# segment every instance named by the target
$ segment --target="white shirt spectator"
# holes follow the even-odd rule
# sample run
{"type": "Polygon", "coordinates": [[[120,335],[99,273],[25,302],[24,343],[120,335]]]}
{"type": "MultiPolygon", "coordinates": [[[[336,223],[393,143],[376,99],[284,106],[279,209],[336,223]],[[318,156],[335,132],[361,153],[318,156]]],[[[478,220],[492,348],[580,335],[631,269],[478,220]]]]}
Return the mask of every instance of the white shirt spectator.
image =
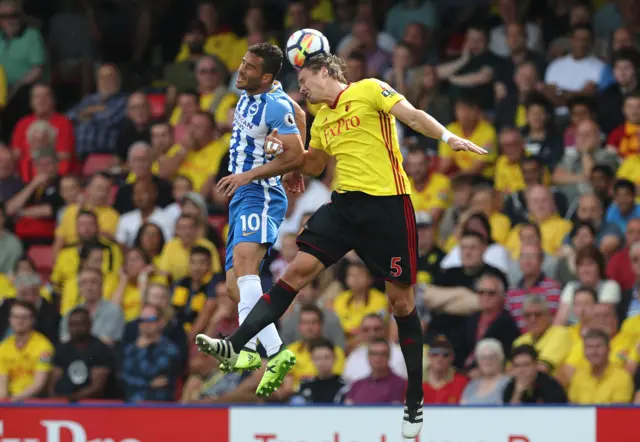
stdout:
{"type": "MultiPolygon", "coordinates": [[[[125,245],[129,247],[133,246],[134,242],[139,230],[143,224],[142,213],[137,209],[121,215],[118,224],[115,237],[117,242],[125,245]]],[[[147,220],[147,222],[155,224],[160,228],[163,233],[166,242],[173,237],[174,224],[172,215],[167,213],[162,209],[157,206],[147,220]]]]}
{"type": "MultiPolygon", "coordinates": [[[[371,375],[371,368],[368,359],[368,350],[367,346],[363,345],[352,351],[346,360],[342,377],[344,381],[350,384],[367,377],[371,375]]],[[[407,380],[407,369],[399,344],[391,343],[390,366],[393,373],[407,380]]]]}
{"type": "MultiPolygon", "coordinates": [[[[492,266],[500,270],[506,274],[509,269],[511,260],[509,252],[501,244],[493,243],[487,248],[483,256],[484,263],[492,266]]],[[[456,245],[444,258],[441,263],[440,266],[443,270],[456,267],[461,267],[462,265],[460,245],[456,245]]]]}
{"type": "Polygon", "coordinates": [[[295,203],[295,207],[291,215],[283,221],[280,227],[278,238],[274,246],[275,250],[280,250],[282,243],[281,237],[289,233],[298,233],[301,227],[300,223],[303,217],[307,213],[313,213],[324,204],[328,203],[331,199],[331,189],[319,180],[314,179],[310,181],[305,191],[295,203]]]}
{"type": "MultiPolygon", "coordinates": [[[[499,25],[492,29],[490,33],[490,38],[489,49],[494,53],[502,57],[508,57],[510,54],[510,50],[507,44],[506,37],[506,25],[499,25]]],[[[526,27],[527,37],[527,48],[533,51],[540,52],[543,48],[542,34],[538,25],[534,23],[527,23],[526,27]]]]}
{"type": "MultiPolygon", "coordinates": [[[[597,289],[598,303],[617,304],[621,301],[621,290],[619,285],[616,281],[610,280],[603,280],[598,283],[597,289]]],[[[566,284],[561,294],[560,302],[563,304],[567,304],[572,305],[576,290],[581,286],[580,281],[573,281],[566,284]]]]}
{"type": "Polygon", "coordinates": [[[598,84],[605,64],[595,56],[591,55],[578,60],[574,59],[571,54],[554,60],[549,66],[545,74],[545,83],[555,85],[560,89],[572,92],[576,92],[581,90],[590,82],[598,84]]]}

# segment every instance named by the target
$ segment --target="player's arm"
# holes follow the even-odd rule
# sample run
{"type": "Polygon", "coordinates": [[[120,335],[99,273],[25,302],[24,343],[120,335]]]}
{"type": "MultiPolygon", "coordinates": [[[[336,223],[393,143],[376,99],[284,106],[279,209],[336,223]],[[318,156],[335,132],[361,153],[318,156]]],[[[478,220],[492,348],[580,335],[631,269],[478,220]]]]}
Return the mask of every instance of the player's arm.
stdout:
{"type": "Polygon", "coordinates": [[[440,123],[434,118],[425,112],[415,108],[407,99],[402,99],[393,105],[389,111],[389,113],[414,130],[428,137],[436,139],[440,139],[451,146],[455,150],[462,150],[469,151],[480,154],[486,154],[487,152],[469,141],[455,135],[450,132],[440,123]]]}
{"type": "Polygon", "coordinates": [[[272,160],[261,166],[246,172],[250,181],[259,180],[281,175],[295,170],[303,165],[305,155],[304,146],[300,134],[279,135],[276,128],[272,134],[282,143],[283,152],[272,160]]]}
{"type": "Polygon", "coordinates": [[[331,157],[323,150],[314,148],[310,146],[307,151],[304,152],[304,161],[301,167],[296,171],[302,174],[310,176],[319,176],[325,169],[331,157]]]}

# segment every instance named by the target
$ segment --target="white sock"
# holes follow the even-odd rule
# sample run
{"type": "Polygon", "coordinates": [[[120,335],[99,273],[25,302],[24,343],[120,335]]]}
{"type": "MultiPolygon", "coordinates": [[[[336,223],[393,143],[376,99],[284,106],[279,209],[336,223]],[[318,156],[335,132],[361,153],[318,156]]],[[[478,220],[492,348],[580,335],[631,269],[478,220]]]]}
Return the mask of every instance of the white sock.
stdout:
{"type": "MultiPolygon", "coordinates": [[[[245,320],[251,310],[263,295],[260,278],[256,275],[247,275],[237,279],[237,282],[240,294],[239,313],[239,319],[240,325],[245,320]]],[[[256,350],[256,338],[260,340],[269,357],[277,353],[282,345],[282,341],[274,324],[270,324],[258,333],[257,337],[252,338],[247,345],[249,349],[256,350]]]]}

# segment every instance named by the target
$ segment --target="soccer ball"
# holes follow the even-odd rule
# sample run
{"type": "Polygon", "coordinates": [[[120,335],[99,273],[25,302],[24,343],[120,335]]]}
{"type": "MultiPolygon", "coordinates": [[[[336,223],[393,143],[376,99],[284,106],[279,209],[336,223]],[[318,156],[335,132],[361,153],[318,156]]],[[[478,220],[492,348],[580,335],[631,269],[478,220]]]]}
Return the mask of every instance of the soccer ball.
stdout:
{"type": "Polygon", "coordinates": [[[328,39],[320,32],[313,29],[303,29],[297,31],[291,35],[286,44],[286,51],[287,57],[292,66],[297,69],[301,69],[306,60],[318,54],[330,54],[330,49],[328,39]]]}

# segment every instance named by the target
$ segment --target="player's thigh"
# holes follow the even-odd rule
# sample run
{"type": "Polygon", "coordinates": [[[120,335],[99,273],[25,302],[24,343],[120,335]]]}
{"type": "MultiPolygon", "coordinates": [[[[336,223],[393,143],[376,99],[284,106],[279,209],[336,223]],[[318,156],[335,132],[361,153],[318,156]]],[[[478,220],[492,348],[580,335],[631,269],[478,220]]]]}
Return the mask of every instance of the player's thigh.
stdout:
{"type": "Polygon", "coordinates": [[[353,243],[351,239],[353,228],[345,222],[344,218],[340,215],[339,210],[334,203],[328,203],[320,207],[311,217],[307,222],[300,233],[297,238],[297,244],[300,251],[306,253],[315,257],[323,264],[325,268],[331,266],[345,255],[349,251],[353,248],[353,243]]]}
{"type": "Polygon", "coordinates": [[[226,282],[228,295],[231,300],[236,304],[240,303],[239,287],[238,289],[237,278],[233,269],[229,269],[231,270],[226,271],[226,282]]]}
{"type": "Polygon", "coordinates": [[[363,218],[367,226],[357,238],[356,252],[365,263],[375,277],[382,278],[390,282],[406,285],[415,284],[417,268],[417,250],[418,244],[414,210],[409,196],[402,195],[391,197],[383,197],[361,210],[371,212],[368,216],[363,218]]]}

